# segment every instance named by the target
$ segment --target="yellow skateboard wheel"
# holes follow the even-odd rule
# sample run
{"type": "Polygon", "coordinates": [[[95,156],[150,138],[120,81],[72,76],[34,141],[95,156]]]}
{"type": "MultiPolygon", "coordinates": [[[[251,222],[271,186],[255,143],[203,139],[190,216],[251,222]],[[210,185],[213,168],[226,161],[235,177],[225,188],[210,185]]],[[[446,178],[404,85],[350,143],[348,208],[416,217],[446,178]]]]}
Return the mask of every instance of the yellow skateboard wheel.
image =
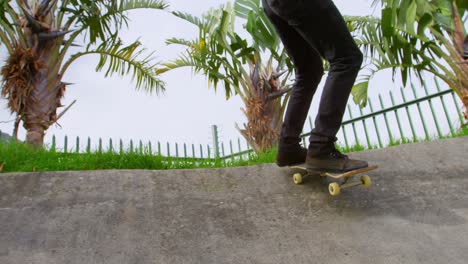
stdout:
{"type": "Polygon", "coordinates": [[[371,186],[372,182],[370,177],[367,175],[365,175],[361,177],[361,181],[363,185],[363,187],[367,188],[371,186]]]}
{"type": "Polygon", "coordinates": [[[341,190],[341,188],[339,184],[335,182],[329,184],[329,192],[332,196],[336,196],[340,194],[341,190]]]}
{"type": "Polygon", "coordinates": [[[299,184],[301,184],[303,179],[301,174],[300,173],[296,173],[293,175],[293,179],[294,183],[298,185],[299,184]]]}

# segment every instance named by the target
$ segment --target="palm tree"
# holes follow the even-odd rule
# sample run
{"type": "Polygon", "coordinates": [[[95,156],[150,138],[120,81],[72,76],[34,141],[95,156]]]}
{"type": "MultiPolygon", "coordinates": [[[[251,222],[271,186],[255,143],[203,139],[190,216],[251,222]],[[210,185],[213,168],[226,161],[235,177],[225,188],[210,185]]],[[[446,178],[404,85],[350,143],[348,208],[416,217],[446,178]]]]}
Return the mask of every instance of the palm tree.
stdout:
{"type": "Polygon", "coordinates": [[[164,90],[164,84],[157,76],[154,70],[156,65],[152,61],[152,55],[145,55],[140,42],[136,41],[126,46],[118,37],[119,30],[123,25],[127,25],[128,19],[125,14],[130,10],[142,8],[157,9],[166,9],[167,5],[163,0],[122,0],[118,1],[100,0],[18,0],[14,1],[1,1],[0,8],[0,39],[8,53],[8,59],[1,71],[3,79],[2,95],[8,99],[8,105],[12,113],[16,113],[17,117],[16,128],[21,120],[27,132],[26,141],[36,146],[43,146],[45,131],[58,120],[57,108],[61,107],[61,99],[64,95],[67,84],[62,80],[69,66],[79,58],[86,55],[96,54],[100,56],[100,60],[97,66],[96,71],[102,70],[107,66],[105,73],[106,77],[114,74],[125,75],[131,73],[136,83],[136,89],[144,88],[151,92],[159,92],[164,90]],[[75,41],[81,36],[85,36],[88,43],[85,49],[68,56],[71,47],[76,46],[75,41]]]}
{"type": "Polygon", "coordinates": [[[363,76],[360,83],[356,85],[353,91],[355,102],[366,105],[368,81],[376,72],[386,69],[392,69],[394,76],[399,69],[404,85],[413,72],[421,81],[425,80],[421,73],[427,72],[436,76],[449,85],[461,99],[466,109],[465,117],[468,121],[468,38],[466,34],[466,27],[468,16],[468,1],[464,0],[374,0],[373,5],[381,4],[382,8],[381,19],[369,17],[348,17],[349,25],[360,35],[358,42],[371,58],[372,68],[370,74],[363,76]]]}
{"type": "Polygon", "coordinates": [[[167,39],[168,44],[184,45],[188,49],[176,60],[166,63],[156,72],[161,73],[183,67],[190,67],[196,72],[201,72],[207,77],[209,84],[213,84],[215,88],[221,83],[224,87],[227,100],[232,94],[240,96],[245,106],[242,112],[246,115],[248,122],[241,128],[236,125],[240,132],[257,152],[264,151],[274,146],[277,142],[290,89],[286,83],[288,78],[292,72],[292,65],[285,52],[279,52],[279,40],[274,28],[264,13],[259,0],[236,0],[234,9],[231,4],[215,9],[211,9],[200,18],[182,12],[174,12],[174,15],[196,26],[199,31],[198,37],[192,40],[182,39],[167,39]],[[246,20],[245,28],[252,38],[254,43],[250,43],[237,34],[234,28],[236,16],[240,17],[246,20]],[[279,78],[286,73],[285,79],[279,78]],[[263,55],[265,64],[261,63],[263,55]],[[283,67],[288,70],[282,71],[283,67]]]}

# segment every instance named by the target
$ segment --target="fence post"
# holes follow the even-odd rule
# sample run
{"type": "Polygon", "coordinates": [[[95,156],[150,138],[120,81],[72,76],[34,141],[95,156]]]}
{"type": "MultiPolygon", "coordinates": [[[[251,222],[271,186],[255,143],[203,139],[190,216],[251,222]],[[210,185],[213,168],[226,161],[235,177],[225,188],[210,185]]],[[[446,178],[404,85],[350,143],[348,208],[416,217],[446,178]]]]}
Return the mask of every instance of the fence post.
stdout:
{"type": "MultiPolygon", "coordinates": [[[[406,113],[409,120],[410,125],[413,137],[413,141],[415,142],[417,141],[417,137],[414,126],[412,118],[412,116],[409,110],[409,105],[405,106],[406,113]]],[[[404,92],[402,88],[400,88],[400,92],[402,96],[403,102],[406,103],[407,103],[406,97],[404,92]]]]}
{"type": "MultiPolygon", "coordinates": [[[[378,126],[376,117],[375,114],[372,118],[376,132],[378,140],[379,146],[381,148],[383,148],[383,145],[378,126]]],[[[373,106],[370,98],[368,98],[369,105],[371,112],[374,112],[373,106]]]]}
{"type": "MultiPolygon", "coordinates": [[[[239,153],[242,152],[241,141],[239,137],[238,139],[238,145],[239,153]]],[[[240,157],[239,155],[241,162],[243,159],[242,155],[241,154],[240,157]]]]}
{"type": "MultiPolygon", "coordinates": [[[[364,128],[366,138],[368,147],[370,149],[372,148],[370,140],[368,133],[368,130],[366,122],[364,121],[367,121],[363,119],[362,121],[364,128]]],[[[361,107],[359,107],[359,109],[361,116],[363,116],[363,112],[361,107]]]]}
{"type": "Polygon", "coordinates": [[[54,153],[56,150],[56,137],[54,134],[52,138],[52,144],[51,149],[54,153]]]}
{"type": "Polygon", "coordinates": [[[102,138],[99,138],[98,152],[101,153],[103,152],[102,142],[102,138]]]}
{"type": "Polygon", "coordinates": [[[80,139],[79,141],[79,136],[76,137],[75,146],[75,153],[79,153],[79,145],[80,139]]]}
{"type": "Polygon", "coordinates": [[[218,131],[218,127],[215,125],[213,125],[212,128],[213,147],[214,157],[215,159],[219,158],[219,146],[218,131]]]}
{"type": "MultiPolygon", "coordinates": [[[[449,114],[447,108],[445,100],[443,96],[441,96],[439,97],[443,106],[444,112],[448,123],[450,128],[451,133],[454,137],[455,133],[455,131],[449,114]]],[[[441,91],[440,86],[440,85],[437,78],[434,78],[437,90],[439,92],[441,91]]]]}
{"type": "MultiPolygon", "coordinates": [[[[419,115],[420,115],[421,120],[425,134],[425,139],[428,140],[430,139],[428,130],[421,107],[420,103],[416,103],[419,115]]],[[[415,88],[413,84],[411,84],[411,86],[414,98],[417,99],[418,97],[418,95],[416,93],[415,88]]]]}
{"type": "MultiPolygon", "coordinates": [[[[391,142],[395,141],[394,140],[391,130],[391,127],[390,127],[387,115],[387,113],[384,113],[384,118],[388,133],[389,137],[389,141],[391,142]]],[[[379,99],[382,111],[384,108],[385,110],[385,108],[382,97],[379,93],[379,99]]]]}
{"type": "MultiPolygon", "coordinates": [[[[431,99],[428,100],[430,107],[431,111],[438,134],[439,138],[442,138],[443,135],[442,134],[437,117],[435,113],[434,107],[433,103],[431,99]]],[[[424,82],[423,81],[423,86],[425,93],[426,96],[430,96],[429,95],[426,83],[424,82]]]]}
{"type": "Polygon", "coordinates": [[[313,124],[312,119],[309,115],[308,119],[310,128],[310,131],[312,131],[314,127],[313,124]]]}
{"type": "Polygon", "coordinates": [[[109,153],[113,153],[114,151],[113,145],[113,141],[112,138],[109,138],[109,146],[108,151],[109,153]]]}
{"type": "Polygon", "coordinates": [[[464,120],[462,112],[455,96],[455,92],[453,91],[452,90],[451,94],[453,101],[457,110],[458,116],[459,116],[460,124],[463,124],[464,122],[464,120]]]}
{"type": "Polygon", "coordinates": [[[89,154],[90,152],[91,154],[91,139],[92,138],[88,137],[87,142],[86,152],[89,154]]]}
{"type": "MultiPolygon", "coordinates": [[[[358,140],[356,129],[355,124],[353,121],[352,126],[354,134],[354,137],[356,142],[356,146],[359,146],[360,145],[359,138],[358,140]]],[[[348,105],[348,111],[351,119],[353,119],[353,117],[350,105],[348,105]]]]}
{"type": "Polygon", "coordinates": [[[342,124],[342,129],[345,141],[345,145],[348,152],[350,149],[347,137],[346,130],[345,126],[343,125],[342,124]]]}
{"type": "MultiPolygon", "coordinates": [[[[397,109],[394,110],[394,111],[397,121],[398,126],[399,128],[401,139],[401,141],[404,141],[405,137],[402,127],[399,114],[397,109]]],[[[392,104],[392,106],[395,106],[395,102],[394,97],[392,92],[391,91],[389,92],[392,104]]]]}

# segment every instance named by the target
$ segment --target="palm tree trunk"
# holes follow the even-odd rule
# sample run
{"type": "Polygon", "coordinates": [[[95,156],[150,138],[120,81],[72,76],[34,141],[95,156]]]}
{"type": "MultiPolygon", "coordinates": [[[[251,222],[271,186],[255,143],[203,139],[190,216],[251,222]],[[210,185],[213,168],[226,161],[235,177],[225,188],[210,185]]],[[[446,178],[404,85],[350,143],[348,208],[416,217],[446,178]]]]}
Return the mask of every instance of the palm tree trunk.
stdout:
{"type": "Polygon", "coordinates": [[[63,95],[66,86],[61,81],[61,77],[56,72],[55,61],[50,59],[58,44],[49,41],[47,48],[34,49],[17,46],[14,51],[9,57],[1,72],[4,80],[4,84],[2,88],[2,95],[8,98],[8,105],[12,112],[15,112],[19,118],[15,124],[15,128],[21,119],[27,132],[26,142],[39,147],[43,145],[44,134],[56,118],[56,109],[61,106],[60,101],[63,95]]]}
{"type": "Polygon", "coordinates": [[[24,127],[27,131],[26,142],[38,147],[43,146],[45,132],[57,119],[56,109],[61,106],[60,102],[65,90],[65,84],[61,82],[62,77],[58,73],[60,66],[57,59],[65,34],[69,32],[53,29],[54,19],[50,13],[54,6],[53,0],[42,1],[39,7],[33,9],[22,1],[18,3],[24,14],[18,23],[23,26],[22,33],[27,41],[17,44],[13,52],[9,54],[8,60],[1,72],[4,81],[2,91],[2,95],[8,98],[10,110],[20,116],[24,127]]]}
{"type": "Polygon", "coordinates": [[[281,89],[278,79],[283,73],[274,72],[270,62],[262,72],[260,69],[260,62],[252,66],[250,79],[249,94],[245,104],[245,109],[242,110],[247,118],[248,122],[244,125],[244,129],[238,129],[249,144],[258,153],[266,151],[277,145],[279,137],[282,121],[284,111],[284,107],[279,99],[292,89],[281,89]]]}
{"type": "Polygon", "coordinates": [[[12,136],[16,142],[17,140],[18,142],[18,134],[19,126],[21,119],[21,118],[17,113],[17,116],[14,123],[14,127],[12,136]]]}
{"type": "Polygon", "coordinates": [[[468,87],[467,87],[465,88],[464,89],[465,93],[464,94],[462,100],[463,103],[465,108],[464,117],[467,122],[468,120],[468,87]]]}
{"type": "Polygon", "coordinates": [[[465,52],[464,42],[465,36],[464,24],[461,17],[460,17],[456,1],[452,1],[452,16],[454,24],[454,29],[452,33],[452,39],[456,54],[455,58],[457,61],[457,74],[459,81],[461,99],[465,109],[464,117],[468,122],[468,64],[466,63],[465,56],[464,52],[465,52]]]}
{"type": "Polygon", "coordinates": [[[464,117],[467,122],[468,120],[468,68],[467,70],[465,66],[465,70],[463,72],[462,70],[462,75],[460,83],[461,93],[461,99],[464,106],[464,117]]]}
{"type": "Polygon", "coordinates": [[[454,85],[456,87],[452,87],[458,94],[464,106],[464,117],[468,122],[468,61],[464,59],[463,53],[458,52],[460,46],[450,47],[455,51],[452,52],[455,62],[456,62],[452,68],[454,70],[456,78],[454,85]]]}
{"type": "Polygon", "coordinates": [[[39,147],[43,146],[45,132],[55,121],[57,117],[57,109],[60,105],[60,99],[63,95],[65,89],[65,85],[61,83],[59,76],[52,80],[48,80],[46,70],[45,73],[38,74],[36,77],[37,81],[31,94],[27,99],[28,105],[23,120],[24,127],[27,131],[26,138],[26,142],[39,147]]]}
{"type": "Polygon", "coordinates": [[[46,65],[46,67],[40,69],[33,78],[34,82],[32,91],[27,102],[28,107],[23,120],[24,127],[27,131],[26,142],[36,146],[43,146],[45,131],[57,120],[57,108],[62,106],[61,101],[65,91],[65,84],[61,82],[61,78],[58,74],[54,63],[52,57],[53,52],[61,46],[56,41],[50,41],[48,49],[37,51],[40,55],[39,61],[41,65],[46,65]]]}

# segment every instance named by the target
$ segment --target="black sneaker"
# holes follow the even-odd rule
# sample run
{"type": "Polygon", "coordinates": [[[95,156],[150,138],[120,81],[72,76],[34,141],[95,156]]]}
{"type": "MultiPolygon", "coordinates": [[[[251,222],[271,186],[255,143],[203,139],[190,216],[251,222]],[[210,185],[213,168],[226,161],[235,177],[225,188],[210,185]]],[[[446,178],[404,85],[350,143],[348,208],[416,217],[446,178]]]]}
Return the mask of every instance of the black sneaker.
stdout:
{"type": "Polygon", "coordinates": [[[368,167],[368,163],[365,161],[349,159],[349,157],[343,154],[335,148],[332,151],[326,154],[318,155],[312,155],[308,154],[306,158],[306,164],[311,167],[315,169],[328,171],[333,172],[338,172],[338,173],[350,171],[368,167]]]}
{"type": "Polygon", "coordinates": [[[288,147],[288,148],[280,146],[277,154],[276,163],[279,167],[289,166],[306,163],[305,162],[307,154],[307,149],[299,146],[295,147],[288,147]]]}

